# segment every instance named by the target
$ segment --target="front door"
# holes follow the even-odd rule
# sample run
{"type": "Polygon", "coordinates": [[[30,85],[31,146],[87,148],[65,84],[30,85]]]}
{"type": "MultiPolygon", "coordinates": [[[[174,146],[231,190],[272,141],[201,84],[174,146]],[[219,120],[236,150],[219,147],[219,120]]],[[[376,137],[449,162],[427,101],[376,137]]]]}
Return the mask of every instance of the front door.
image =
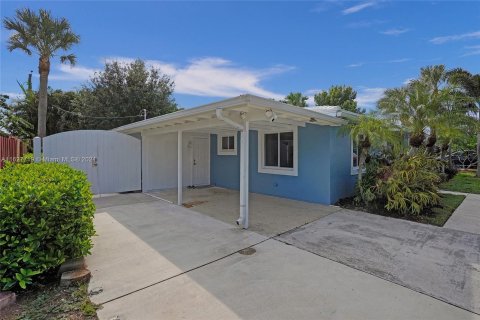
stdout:
{"type": "Polygon", "coordinates": [[[210,184],[210,162],[209,156],[210,152],[209,143],[209,139],[206,137],[193,137],[193,180],[192,182],[193,186],[204,186],[210,184]]]}

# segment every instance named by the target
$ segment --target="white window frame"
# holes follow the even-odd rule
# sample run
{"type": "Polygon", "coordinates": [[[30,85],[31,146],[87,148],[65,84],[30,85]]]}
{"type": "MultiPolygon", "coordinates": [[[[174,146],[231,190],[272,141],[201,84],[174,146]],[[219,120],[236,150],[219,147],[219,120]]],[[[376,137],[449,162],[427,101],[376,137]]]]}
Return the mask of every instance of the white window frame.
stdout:
{"type": "Polygon", "coordinates": [[[357,175],[359,172],[359,159],[360,161],[359,154],[359,149],[358,136],[357,139],[357,166],[353,166],[353,162],[354,146],[354,140],[355,139],[351,138],[351,148],[350,161],[351,171],[351,175],[357,175]]]}
{"type": "Polygon", "coordinates": [[[298,127],[294,127],[291,129],[284,130],[264,131],[258,131],[258,172],[261,173],[283,175],[298,176],[298,127]],[[293,149],[294,147],[293,155],[293,168],[288,168],[268,166],[264,166],[265,154],[265,150],[264,146],[265,142],[265,134],[279,134],[285,132],[293,132],[293,149]]]}
{"type": "Polygon", "coordinates": [[[237,132],[231,132],[233,133],[229,133],[217,134],[217,154],[220,155],[237,155],[237,132]],[[230,137],[233,136],[234,138],[234,149],[222,149],[222,138],[226,137],[230,137]]]}

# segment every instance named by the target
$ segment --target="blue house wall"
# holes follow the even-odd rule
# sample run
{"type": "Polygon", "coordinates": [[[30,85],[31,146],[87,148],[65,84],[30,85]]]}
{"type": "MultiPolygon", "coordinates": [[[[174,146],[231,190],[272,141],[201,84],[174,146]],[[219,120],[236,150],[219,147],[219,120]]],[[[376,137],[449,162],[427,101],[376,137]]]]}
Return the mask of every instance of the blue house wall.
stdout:
{"type": "MultiPolygon", "coordinates": [[[[352,176],[350,171],[351,151],[350,138],[339,135],[337,127],[322,126],[307,124],[306,127],[298,127],[298,176],[294,176],[260,173],[258,171],[258,131],[250,131],[249,154],[249,185],[252,192],[288,198],[298,200],[326,204],[333,204],[340,198],[352,195],[354,188],[355,176],[352,176]]],[[[233,189],[239,189],[240,176],[239,171],[241,149],[237,148],[238,152],[237,156],[217,155],[217,135],[211,135],[211,185],[233,189]]],[[[240,133],[237,137],[238,147],[240,144],[240,133]]]]}

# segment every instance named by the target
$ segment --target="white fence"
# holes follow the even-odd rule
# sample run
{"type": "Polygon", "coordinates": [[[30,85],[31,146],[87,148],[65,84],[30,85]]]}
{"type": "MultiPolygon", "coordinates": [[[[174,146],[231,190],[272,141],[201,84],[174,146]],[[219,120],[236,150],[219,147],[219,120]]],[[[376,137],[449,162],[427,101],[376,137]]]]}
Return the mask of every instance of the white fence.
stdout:
{"type": "MultiPolygon", "coordinates": [[[[92,185],[92,192],[95,194],[101,194],[121,192],[141,190],[141,140],[135,138],[131,136],[116,132],[100,130],[80,130],[61,133],[43,138],[43,160],[70,164],[74,168],[84,171],[92,185]]],[[[34,152],[36,156],[39,155],[38,148],[38,142],[33,144],[36,150],[34,152]]]]}

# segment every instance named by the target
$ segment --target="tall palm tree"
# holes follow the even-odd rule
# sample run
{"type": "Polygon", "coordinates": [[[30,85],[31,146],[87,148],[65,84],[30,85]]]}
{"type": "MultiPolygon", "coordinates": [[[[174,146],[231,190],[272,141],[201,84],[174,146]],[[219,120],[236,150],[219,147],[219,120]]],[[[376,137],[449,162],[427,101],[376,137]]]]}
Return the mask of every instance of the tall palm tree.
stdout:
{"type": "Polygon", "coordinates": [[[303,95],[299,92],[291,92],[286,96],[284,101],[283,102],[296,106],[301,107],[307,107],[307,103],[308,97],[303,95]]]}
{"type": "Polygon", "coordinates": [[[480,178],[480,74],[472,74],[469,72],[460,68],[449,71],[447,75],[449,82],[455,85],[458,85],[465,94],[471,98],[469,105],[468,103],[469,111],[476,117],[477,121],[477,169],[476,176],[480,178]]]}
{"type": "MultiPolygon", "coordinates": [[[[38,137],[46,137],[47,101],[48,77],[50,70],[50,59],[58,56],[57,51],[68,51],[73,45],[79,43],[80,37],[71,30],[70,23],[64,18],[56,18],[52,17],[50,11],[40,9],[38,14],[32,10],[28,9],[18,9],[14,18],[5,18],[3,22],[5,29],[13,31],[8,41],[8,50],[11,51],[18,49],[29,55],[36,54],[39,56],[39,66],[38,66],[40,78],[38,116],[38,137]]],[[[76,63],[76,58],[74,54],[59,55],[62,63],[68,62],[72,65],[76,63]]]]}

